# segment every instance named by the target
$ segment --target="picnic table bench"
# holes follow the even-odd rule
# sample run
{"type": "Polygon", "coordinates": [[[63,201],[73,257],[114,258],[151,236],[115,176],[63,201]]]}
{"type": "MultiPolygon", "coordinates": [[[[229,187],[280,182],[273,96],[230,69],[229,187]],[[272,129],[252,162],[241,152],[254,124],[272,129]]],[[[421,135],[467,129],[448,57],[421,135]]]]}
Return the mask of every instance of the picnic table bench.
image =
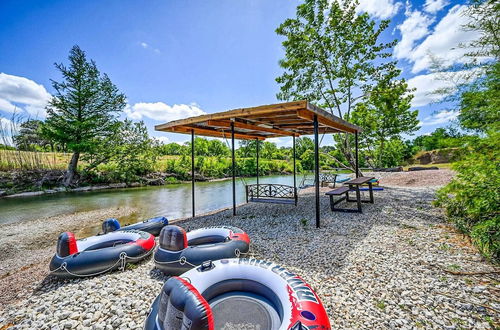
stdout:
{"type": "Polygon", "coordinates": [[[372,183],[373,177],[358,177],[358,178],[345,182],[343,187],[336,188],[326,193],[326,195],[330,197],[330,205],[332,211],[347,212],[357,212],[362,213],[362,209],[361,204],[366,202],[370,203],[374,203],[373,192],[373,187],[372,183]],[[337,208],[334,206],[345,200],[347,202],[357,202],[357,209],[337,208]],[[368,184],[369,196],[371,197],[367,200],[361,199],[360,186],[364,184],[368,184]],[[356,199],[350,199],[349,194],[350,191],[354,191],[356,194],[356,199]],[[342,196],[340,199],[334,200],[334,196],[342,196]]]}

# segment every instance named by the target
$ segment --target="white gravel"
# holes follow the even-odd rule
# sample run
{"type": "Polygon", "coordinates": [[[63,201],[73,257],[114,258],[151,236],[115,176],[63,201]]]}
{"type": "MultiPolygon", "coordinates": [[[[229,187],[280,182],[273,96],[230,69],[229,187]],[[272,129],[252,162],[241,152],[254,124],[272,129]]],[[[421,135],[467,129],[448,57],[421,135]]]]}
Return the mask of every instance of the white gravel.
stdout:
{"type": "MultiPolygon", "coordinates": [[[[434,193],[433,188],[388,188],[381,192],[375,192],[375,204],[363,204],[364,214],[331,213],[326,196],[321,198],[322,226],[319,230],[314,227],[314,200],[311,189],[302,192],[298,206],[261,204],[249,204],[238,208],[238,216],[233,218],[229,210],[178,223],[191,230],[204,226],[225,224],[237,226],[247,231],[251,239],[251,256],[274,261],[297,273],[314,288],[326,307],[333,329],[358,328],[427,328],[434,329],[492,328],[500,322],[500,279],[498,274],[474,275],[454,275],[444,270],[470,272],[495,270],[494,266],[483,260],[466,239],[446,225],[441,211],[430,206],[434,193]]],[[[151,259],[131,269],[84,280],[58,281],[47,279],[39,284],[38,289],[23,300],[7,307],[0,317],[0,325],[14,324],[19,329],[140,329],[150,304],[160,290],[165,277],[153,269],[154,265],[151,259]]]]}

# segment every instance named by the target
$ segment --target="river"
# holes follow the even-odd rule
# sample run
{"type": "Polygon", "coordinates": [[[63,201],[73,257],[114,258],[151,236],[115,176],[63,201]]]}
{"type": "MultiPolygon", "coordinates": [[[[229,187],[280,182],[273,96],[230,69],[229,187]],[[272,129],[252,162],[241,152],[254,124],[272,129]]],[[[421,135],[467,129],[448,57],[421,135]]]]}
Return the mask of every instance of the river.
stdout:
{"type": "MultiPolygon", "coordinates": [[[[133,188],[103,190],[91,192],[79,192],[48,194],[38,196],[15,198],[0,198],[0,223],[8,223],[33,220],[38,218],[114,207],[131,207],[136,209],[137,213],[133,214],[126,219],[122,218],[122,223],[139,221],[156,216],[166,216],[169,220],[191,216],[191,183],[186,183],[161,186],[153,186],[133,188]]],[[[199,214],[231,206],[232,202],[232,180],[222,180],[224,181],[196,182],[196,213],[199,214]]],[[[249,184],[257,182],[255,178],[238,179],[236,183],[236,190],[237,204],[245,202],[245,193],[244,182],[249,184]]],[[[293,176],[288,175],[260,177],[260,183],[272,183],[293,185],[293,176]]],[[[303,175],[297,175],[297,186],[302,181],[303,175]]]]}

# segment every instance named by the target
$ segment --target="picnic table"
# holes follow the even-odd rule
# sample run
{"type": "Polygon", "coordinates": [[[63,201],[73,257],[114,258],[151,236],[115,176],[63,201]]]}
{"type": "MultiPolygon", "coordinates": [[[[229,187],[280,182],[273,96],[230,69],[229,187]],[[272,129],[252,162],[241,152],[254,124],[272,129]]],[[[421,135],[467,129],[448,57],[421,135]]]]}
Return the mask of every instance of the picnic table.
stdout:
{"type": "Polygon", "coordinates": [[[340,187],[336,189],[330,191],[326,193],[330,198],[330,203],[332,211],[351,212],[362,212],[362,203],[374,203],[373,192],[373,186],[372,181],[375,177],[359,177],[349,181],[344,182],[345,187],[340,187]],[[349,209],[337,208],[334,206],[344,200],[347,202],[357,202],[357,209],[349,209]],[[368,189],[370,198],[366,200],[361,199],[360,185],[368,184],[368,189]],[[348,196],[350,191],[355,191],[356,195],[356,199],[352,199],[348,196]],[[345,195],[336,201],[332,198],[335,196],[342,196],[340,195],[345,195]]]}

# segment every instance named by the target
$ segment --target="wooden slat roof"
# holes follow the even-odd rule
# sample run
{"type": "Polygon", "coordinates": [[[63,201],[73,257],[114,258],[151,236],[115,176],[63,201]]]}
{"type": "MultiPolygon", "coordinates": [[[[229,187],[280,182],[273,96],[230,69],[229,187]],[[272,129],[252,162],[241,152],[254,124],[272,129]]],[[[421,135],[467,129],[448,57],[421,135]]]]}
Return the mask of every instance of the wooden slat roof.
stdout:
{"type": "Polygon", "coordinates": [[[353,133],[361,131],[361,128],[327,112],[307,101],[298,101],[244,108],[209,114],[177,120],[155,126],[155,130],[160,131],[190,134],[194,130],[195,134],[201,136],[222,137],[231,138],[231,122],[234,122],[236,139],[256,139],[263,140],[274,137],[310,135],[314,133],[313,128],[314,115],[318,118],[320,133],[353,133]]]}

